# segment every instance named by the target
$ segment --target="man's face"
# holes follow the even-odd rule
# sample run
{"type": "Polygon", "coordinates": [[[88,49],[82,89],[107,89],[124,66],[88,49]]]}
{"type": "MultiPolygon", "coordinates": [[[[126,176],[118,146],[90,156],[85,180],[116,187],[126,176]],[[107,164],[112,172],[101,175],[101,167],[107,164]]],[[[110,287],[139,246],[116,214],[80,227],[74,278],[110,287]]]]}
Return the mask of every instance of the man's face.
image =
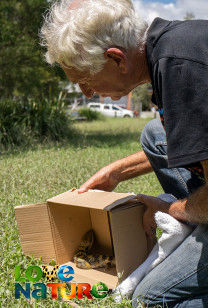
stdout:
{"type": "Polygon", "coordinates": [[[128,77],[127,74],[123,74],[118,67],[114,61],[107,61],[104,67],[100,72],[93,75],[88,72],[81,72],[73,68],[68,68],[62,67],[67,76],[69,80],[74,83],[78,83],[84,95],[85,95],[89,98],[91,98],[95,92],[96,93],[103,97],[110,97],[114,100],[117,100],[126,95],[132,90],[127,88],[127,81],[126,83],[128,77]]]}

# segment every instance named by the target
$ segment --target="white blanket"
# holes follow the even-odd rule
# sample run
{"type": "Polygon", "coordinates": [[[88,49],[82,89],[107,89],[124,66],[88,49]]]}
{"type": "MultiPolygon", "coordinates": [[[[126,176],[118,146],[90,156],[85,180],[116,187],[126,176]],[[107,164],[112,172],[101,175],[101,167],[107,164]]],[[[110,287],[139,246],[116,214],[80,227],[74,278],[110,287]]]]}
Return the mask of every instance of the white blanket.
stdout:
{"type": "MultiPolygon", "coordinates": [[[[157,212],[155,215],[155,219],[157,226],[163,230],[162,235],[146,260],[129,276],[113,291],[115,301],[120,302],[124,296],[131,297],[137,286],[148,273],[155,267],[160,263],[178,247],[188,235],[192,232],[193,228],[192,226],[181,223],[171,216],[165,213],[161,212],[157,212]]],[[[170,202],[177,201],[172,195],[165,194],[158,197],[165,201],[170,202]]]]}

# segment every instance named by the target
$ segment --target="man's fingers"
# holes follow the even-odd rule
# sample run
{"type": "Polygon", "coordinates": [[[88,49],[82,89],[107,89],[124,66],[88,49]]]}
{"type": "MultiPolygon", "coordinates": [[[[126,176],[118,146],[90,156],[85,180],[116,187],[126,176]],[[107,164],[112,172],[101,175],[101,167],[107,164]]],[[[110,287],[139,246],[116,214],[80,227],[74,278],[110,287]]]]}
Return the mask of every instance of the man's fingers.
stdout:
{"type": "Polygon", "coordinates": [[[158,199],[156,197],[144,195],[142,194],[140,194],[136,196],[135,199],[139,201],[137,202],[140,202],[148,206],[154,206],[156,201],[158,201],[158,199]]]}
{"type": "Polygon", "coordinates": [[[89,187],[89,184],[88,186],[86,182],[85,184],[81,185],[82,186],[78,189],[78,193],[83,193],[87,191],[88,191],[89,187]]]}
{"type": "Polygon", "coordinates": [[[139,196],[143,196],[141,195],[136,195],[134,198],[130,199],[124,203],[131,203],[129,204],[136,203],[142,202],[143,204],[142,199],[143,198],[139,196]]]}
{"type": "Polygon", "coordinates": [[[98,181],[96,179],[95,175],[89,179],[83,184],[82,184],[78,190],[78,194],[79,193],[87,192],[90,189],[95,189],[98,185],[98,181]]]}
{"type": "Polygon", "coordinates": [[[155,228],[154,228],[148,227],[150,228],[144,228],[146,234],[151,238],[153,238],[155,235],[155,228]]]}
{"type": "Polygon", "coordinates": [[[93,185],[91,181],[88,182],[88,181],[82,185],[81,186],[78,190],[78,193],[82,193],[86,192],[90,189],[96,185],[93,185]]]}
{"type": "Polygon", "coordinates": [[[153,241],[155,241],[156,237],[156,229],[154,228],[145,228],[144,230],[147,236],[153,241]]]}
{"type": "Polygon", "coordinates": [[[92,187],[89,185],[84,185],[86,186],[82,186],[78,189],[78,193],[83,193],[88,191],[88,190],[93,188],[94,190],[95,188],[93,185],[92,187]]]}
{"type": "Polygon", "coordinates": [[[89,189],[82,187],[84,188],[79,188],[78,190],[78,194],[81,193],[87,192],[88,190],[89,189]]]}

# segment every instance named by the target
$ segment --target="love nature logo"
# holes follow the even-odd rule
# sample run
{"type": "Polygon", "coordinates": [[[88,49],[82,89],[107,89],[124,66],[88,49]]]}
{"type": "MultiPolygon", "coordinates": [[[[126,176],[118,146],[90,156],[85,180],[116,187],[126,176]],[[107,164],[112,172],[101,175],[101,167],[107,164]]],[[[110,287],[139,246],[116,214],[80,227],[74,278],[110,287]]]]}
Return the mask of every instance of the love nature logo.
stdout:
{"type": "Polygon", "coordinates": [[[15,268],[15,298],[19,299],[21,294],[28,299],[32,298],[37,299],[47,299],[47,288],[51,288],[51,299],[57,299],[58,294],[58,290],[60,290],[60,294],[63,299],[73,299],[76,295],[78,299],[82,299],[84,294],[88,299],[99,298],[101,299],[106,297],[109,291],[108,287],[104,283],[100,282],[95,284],[91,287],[90,283],[75,283],[71,282],[74,277],[74,270],[71,266],[67,265],[59,266],[54,266],[51,272],[46,265],[41,267],[37,266],[28,266],[24,273],[20,271],[22,270],[18,264],[15,268]],[[50,282],[45,283],[39,281],[46,275],[47,281],[51,281],[58,276],[58,277],[62,282],[58,283],[50,282]]]}

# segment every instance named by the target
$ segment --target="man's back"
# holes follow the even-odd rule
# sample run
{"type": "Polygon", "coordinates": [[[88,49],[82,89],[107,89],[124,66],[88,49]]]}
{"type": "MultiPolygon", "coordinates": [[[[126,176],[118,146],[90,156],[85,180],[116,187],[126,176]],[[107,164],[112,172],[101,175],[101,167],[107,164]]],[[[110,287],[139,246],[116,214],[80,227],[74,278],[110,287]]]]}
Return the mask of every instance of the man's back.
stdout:
{"type": "Polygon", "coordinates": [[[168,21],[156,18],[149,30],[150,36],[149,34],[148,40],[152,45],[153,48],[152,59],[154,62],[162,58],[166,57],[170,57],[181,58],[196,61],[208,65],[208,20],[200,20],[178,21],[168,21]],[[151,30],[154,26],[154,30],[152,33],[151,30]]]}
{"type": "Polygon", "coordinates": [[[169,167],[178,167],[189,166],[208,158],[208,123],[207,119],[208,115],[208,21],[203,20],[183,21],[167,21],[156,17],[149,29],[147,39],[147,59],[154,92],[154,102],[158,106],[167,135],[168,153],[168,159],[169,167]]]}

